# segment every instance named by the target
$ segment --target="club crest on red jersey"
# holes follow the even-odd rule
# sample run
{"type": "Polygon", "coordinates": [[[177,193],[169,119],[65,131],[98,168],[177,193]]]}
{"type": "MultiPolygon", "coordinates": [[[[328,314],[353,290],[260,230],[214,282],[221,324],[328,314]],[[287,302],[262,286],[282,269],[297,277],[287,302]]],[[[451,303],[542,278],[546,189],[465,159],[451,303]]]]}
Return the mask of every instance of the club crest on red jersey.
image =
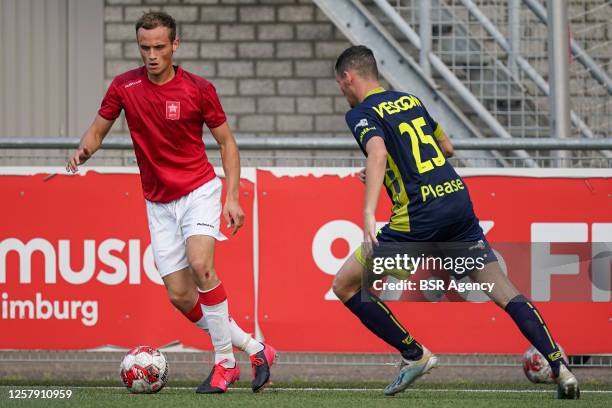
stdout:
{"type": "Polygon", "coordinates": [[[176,120],[180,119],[180,102],[178,101],[166,101],[166,119],[172,120],[176,120]]]}

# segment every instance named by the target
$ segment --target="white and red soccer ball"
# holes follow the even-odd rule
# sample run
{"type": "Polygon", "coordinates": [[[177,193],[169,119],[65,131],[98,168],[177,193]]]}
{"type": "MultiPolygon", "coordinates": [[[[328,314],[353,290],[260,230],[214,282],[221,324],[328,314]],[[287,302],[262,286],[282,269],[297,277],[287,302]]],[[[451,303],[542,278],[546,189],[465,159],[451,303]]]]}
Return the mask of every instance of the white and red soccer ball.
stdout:
{"type": "Polygon", "coordinates": [[[148,346],[139,346],[127,352],[122,361],[120,367],[120,373],[122,381],[129,391],[133,393],[155,393],[159,391],[166,385],[168,377],[168,365],[166,359],[162,353],[158,350],[148,346]]]}
{"type": "MultiPolygon", "coordinates": [[[[553,383],[554,381],[551,367],[546,359],[535,347],[531,346],[523,355],[522,364],[525,375],[532,383],[553,383]]],[[[567,361],[567,356],[561,346],[557,344],[558,347],[562,354],[564,360],[567,361]]]]}

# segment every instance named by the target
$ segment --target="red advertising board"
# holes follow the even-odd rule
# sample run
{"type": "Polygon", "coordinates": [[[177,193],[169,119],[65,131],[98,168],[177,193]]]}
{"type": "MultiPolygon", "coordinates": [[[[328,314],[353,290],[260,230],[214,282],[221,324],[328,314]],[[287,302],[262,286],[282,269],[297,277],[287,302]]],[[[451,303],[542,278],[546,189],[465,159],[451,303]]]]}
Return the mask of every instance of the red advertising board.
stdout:
{"type": "MultiPolygon", "coordinates": [[[[75,349],[111,345],[127,347],[143,344],[160,346],[176,341],[198,348],[210,348],[209,337],[184,318],[170,303],[153,262],[144,201],[138,174],[101,174],[90,171],[81,176],[37,174],[28,176],[0,175],[0,190],[3,198],[0,216],[0,348],[17,349],[75,349]]],[[[252,223],[250,219],[236,236],[217,246],[216,268],[231,299],[230,310],[238,323],[246,330],[253,331],[252,223]]],[[[253,184],[242,179],[241,204],[246,214],[252,214],[253,184]]]]}
{"type": "MultiPolygon", "coordinates": [[[[0,348],[33,349],[79,349],[110,345],[127,347],[142,344],[160,346],[177,340],[188,346],[210,349],[209,339],[171,306],[153,263],[144,204],[137,174],[89,172],[80,176],[37,174],[0,176],[0,190],[3,196],[0,226],[0,348]]],[[[317,175],[298,169],[257,170],[255,179],[243,178],[241,201],[247,221],[238,234],[217,246],[216,267],[228,292],[231,314],[245,330],[254,332],[256,319],[264,337],[282,351],[384,352],[391,349],[369,332],[333,295],[331,288],[334,275],[350,252],[361,243],[361,221],[364,190],[351,169],[317,169],[317,175]],[[254,313],[255,299],[254,276],[257,276],[257,317],[254,313]]],[[[485,233],[491,242],[506,243],[548,242],[547,256],[574,256],[578,269],[566,275],[551,274],[546,293],[533,286],[529,273],[535,257],[528,245],[524,256],[505,258],[509,275],[524,294],[538,301],[549,294],[553,302],[536,302],[557,340],[570,353],[612,353],[612,339],[610,290],[597,292],[588,284],[595,267],[590,258],[590,242],[612,242],[612,178],[577,174],[573,176],[524,177],[517,175],[470,175],[464,177],[485,233]],[[555,302],[563,291],[581,291],[584,302],[555,302]]],[[[415,337],[437,353],[521,353],[528,345],[504,311],[491,303],[390,301],[386,302],[415,337]]],[[[382,194],[376,218],[383,224],[390,215],[389,200],[382,194]]],[[[610,256],[598,260],[600,271],[603,263],[610,278],[610,256]]]]}
{"type": "MultiPolygon", "coordinates": [[[[259,216],[260,279],[258,320],[265,337],[279,348],[304,351],[366,352],[391,350],[363,326],[330,292],[333,276],[349,252],[360,244],[364,188],[354,176],[318,175],[281,170],[259,171],[257,176],[259,216]]],[[[483,228],[492,242],[528,242],[557,237],[550,241],[573,242],[577,239],[609,242],[612,228],[612,180],[608,178],[548,178],[497,176],[464,177],[483,228]]],[[[491,303],[465,303],[389,302],[388,304],[413,335],[434,351],[450,353],[519,353],[525,350],[527,343],[504,311],[491,303]]],[[[571,353],[602,353],[611,351],[612,328],[609,323],[612,311],[608,293],[607,301],[537,303],[557,339],[571,353]]],[[[589,274],[588,264],[580,261],[579,276],[552,276],[549,286],[553,294],[576,280],[589,274]]],[[[526,253],[508,265],[509,275],[513,280],[512,266],[530,269],[530,255],[526,253]]],[[[378,221],[386,221],[390,213],[389,200],[384,196],[377,211],[378,221]]],[[[552,243],[550,253],[564,253],[572,249],[552,243]]],[[[521,286],[529,297],[530,284],[523,279],[521,286]]],[[[607,256],[607,272],[609,277],[611,257],[607,256]]],[[[530,275],[518,273],[518,278],[530,275]]]]}

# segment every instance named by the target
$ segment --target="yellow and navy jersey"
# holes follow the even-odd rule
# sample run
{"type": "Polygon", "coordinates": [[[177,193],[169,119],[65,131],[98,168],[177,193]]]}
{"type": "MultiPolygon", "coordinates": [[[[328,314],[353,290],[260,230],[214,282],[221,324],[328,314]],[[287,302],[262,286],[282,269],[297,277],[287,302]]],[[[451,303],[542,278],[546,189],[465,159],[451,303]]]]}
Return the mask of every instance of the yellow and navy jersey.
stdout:
{"type": "Polygon", "coordinates": [[[346,113],[346,121],[361,149],[367,155],[365,147],[370,138],[378,136],[383,138],[388,154],[384,182],[387,192],[393,203],[393,212],[389,226],[393,230],[404,232],[434,229],[449,225],[474,214],[468,191],[463,181],[443,155],[437,141],[444,133],[441,127],[429,114],[420,100],[414,95],[377,88],[368,93],[364,101],[346,113]]]}

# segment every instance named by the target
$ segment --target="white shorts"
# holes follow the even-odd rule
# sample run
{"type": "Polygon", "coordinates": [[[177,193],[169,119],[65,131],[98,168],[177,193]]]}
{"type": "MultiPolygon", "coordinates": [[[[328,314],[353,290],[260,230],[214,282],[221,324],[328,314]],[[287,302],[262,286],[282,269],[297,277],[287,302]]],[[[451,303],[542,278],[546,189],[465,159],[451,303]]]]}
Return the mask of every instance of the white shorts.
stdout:
{"type": "Polygon", "coordinates": [[[168,203],[153,202],[146,200],[147,213],[153,253],[158,270],[162,277],[189,266],[186,251],[186,241],[188,237],[195,235],[206,235],[211,236],[220,241],[228,239],[219,231],[220,224],[222,181],[216,176],[215,178],[186,195],[168,203]]]}

